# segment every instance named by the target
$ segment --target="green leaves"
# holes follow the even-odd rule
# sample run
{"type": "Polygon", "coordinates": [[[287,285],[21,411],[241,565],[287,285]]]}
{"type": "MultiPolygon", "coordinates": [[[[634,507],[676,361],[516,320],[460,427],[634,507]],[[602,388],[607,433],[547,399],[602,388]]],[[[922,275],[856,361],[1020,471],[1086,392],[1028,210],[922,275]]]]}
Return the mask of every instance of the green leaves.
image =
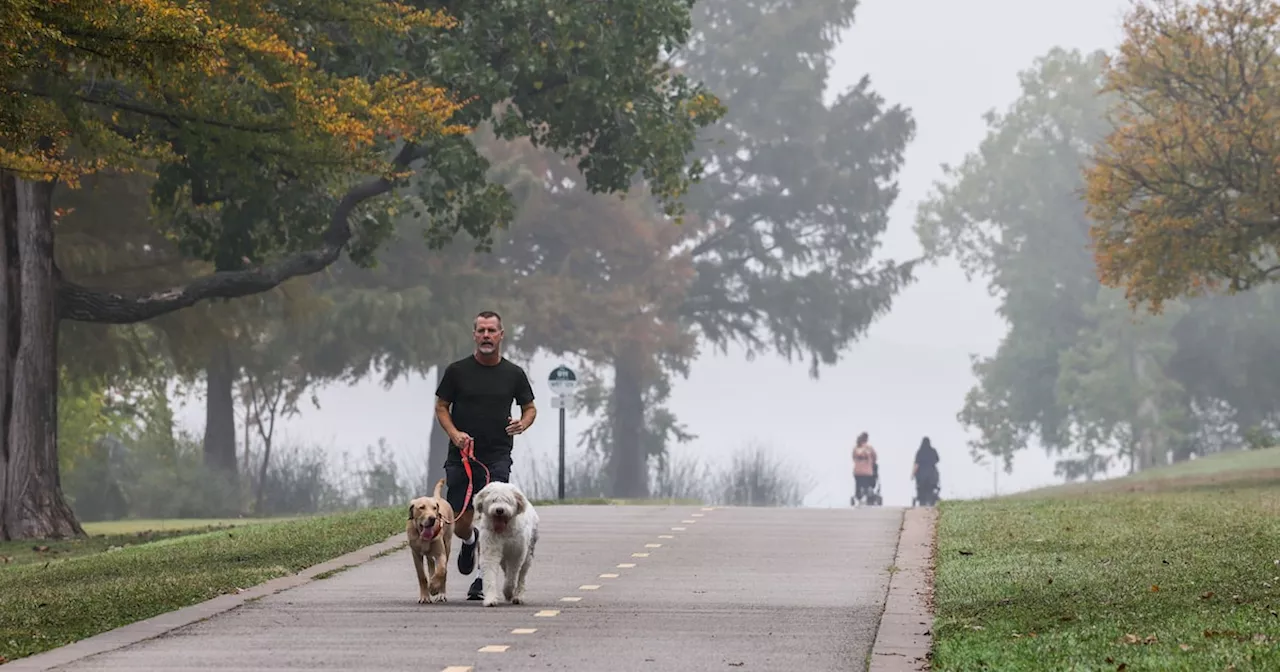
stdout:
{"type": "Polygon", "coordinates": [[[1001,297],[1000,312],[1011,328],[994,356],[973,364],[980,383],[967,395],[959,420],[980,430],[980,438],[971,443],[974,450],[1001,456],[1007,461],[1035,438],[1050,451],[1068,444],[1069,409],[1059,404],[1055,385],[1059,375],[1059,358],[1094,321],[1084,312],[1099,291],[1088,246],[1088,221],[1077,193],[1084,184],[1078,170],[1090,145],[1106,133],[1106,100],[1097,96],[1104,59],[1100,52],[1087,54],[1055,48],[1019,75],[1022,94],[1002,115],[991,111],[985,117],[990,131],[979,147],[957,167],[943,166],[947,177],[918,211],[916,230],[929,258],[952,257],[971,275],[985,275],[992,293],[1001,297]]]}
{"type": "Polygon", "coordinates": [[[690,211],[708,225],[691,244],[697,276],[682,313],[709,341],[720,347],[738,341],[752,354],[769,348],[788,358],[809,357],[813,376],[821,364],[834,364],[840,352],[888,310],[893,296],[911,280],[912,262],[870,265],[872,254],[888,222],[888,211],[897,195],[894,179],[915,129],[909,112],[899,106],[887,107],[865,77],[828,107],[824,102],[830,55],[840,30],[852,23],[856,3],[850,0],[826,0],[776,13],[767,6],[723,0],[709,0],[696,4],[695,36],[677,56],[684,70],[722,96],[729,110],[724,123],[704,132],[696,156],[710,170],[689,196],[690,211]]]}

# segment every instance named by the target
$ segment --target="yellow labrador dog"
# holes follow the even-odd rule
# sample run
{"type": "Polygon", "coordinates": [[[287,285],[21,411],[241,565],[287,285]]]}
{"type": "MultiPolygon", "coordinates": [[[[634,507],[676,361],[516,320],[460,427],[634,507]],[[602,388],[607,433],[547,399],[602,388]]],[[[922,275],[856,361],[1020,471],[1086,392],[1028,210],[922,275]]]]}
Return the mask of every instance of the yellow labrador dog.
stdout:
{"type": "Polygon", "coordinates": [[[446,581],[455,517],[453,510],[441,493],[446,481],[442,478],[436,483],[433,495],[415,498],[410,503],[406,532],[419,585],[419,604],[446,601],[446,581]],[[423,561],[425,557],[430,578],[424,572],[423,561]]]}

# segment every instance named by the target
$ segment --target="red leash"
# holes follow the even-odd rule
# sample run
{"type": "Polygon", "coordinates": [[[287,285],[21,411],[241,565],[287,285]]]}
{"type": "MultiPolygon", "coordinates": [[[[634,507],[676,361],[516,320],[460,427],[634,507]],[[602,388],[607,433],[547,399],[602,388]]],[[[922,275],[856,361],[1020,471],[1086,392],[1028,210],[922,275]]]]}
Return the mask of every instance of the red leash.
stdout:
{"type": "Polygon", "coordinates": [[[459,517],[464,514],[468,507],[472,498],[473,492],[473,474],[470,462],[474,461],[478,464],[485,470],[486,478],[486,485],[490,482],[491,478],[489,471],[484,464],[475,459],[474,454],[474,443],[465,448],[460,448],[460,454],[468,481],[467,490],[462,507],[459,511],[455,512],[455,516],[459,517]]]}

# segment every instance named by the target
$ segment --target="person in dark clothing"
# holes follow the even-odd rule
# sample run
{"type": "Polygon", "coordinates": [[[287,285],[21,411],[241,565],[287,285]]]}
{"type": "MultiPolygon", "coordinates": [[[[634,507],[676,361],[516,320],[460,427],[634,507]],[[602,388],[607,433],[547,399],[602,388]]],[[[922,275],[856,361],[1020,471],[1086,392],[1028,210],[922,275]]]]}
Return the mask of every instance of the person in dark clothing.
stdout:
{"type": "Polygon", "coordinates": [[[924,437],[918,449],[913,462],[912,477],[916,482],[917,494],[917,501],[924,505],[930,505],[936,501],[936,492],[939,480],[939,474],[937,466],[940,461],[939,453],[932,447],[929,437],[924,437]]]}
{"type": "MultiPolygon", "coordinates": [[[[503,333],[501,317],[492,311],[483,311],[475,318],[473,332],[476,348],[473,354],[448,365],[440,376],[436,392],[436,419],[451,441],[444,466],[447,500],[455,512],[454,534],[462,540],[457,563],[460,572],[467,576],[475,569],[478,532],[472,527],[474,508],[471,501],[466,501],[468,485],[472,490],[472,496],[491,481],[508,482],[512,465],[513,436],[525,432],[536,418],[533,393],[529,379],[522,367],[502,357],[500,350],[503,333]],[[474,451],[469,479],[462,457],[463,447],[474,451]],[[513,401],[521,408],[521,417],[511,419],[511,405],[513,401]]],[[[468,600],[482,599],[483,576],[477,576],[468,591],[468,600]]]]}

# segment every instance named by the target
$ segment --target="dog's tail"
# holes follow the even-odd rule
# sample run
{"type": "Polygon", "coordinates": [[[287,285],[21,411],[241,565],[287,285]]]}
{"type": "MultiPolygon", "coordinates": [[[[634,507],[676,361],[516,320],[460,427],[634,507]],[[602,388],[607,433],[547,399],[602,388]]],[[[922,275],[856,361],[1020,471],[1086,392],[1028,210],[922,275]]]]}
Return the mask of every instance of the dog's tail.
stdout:
{"type": "Polygon", "coordinates": [[[446,482],[446,478],[440,478],[435,485],[434,493],[433,496],[438,499],[442,497],[442,491],[444,487],[446,482]]]}

